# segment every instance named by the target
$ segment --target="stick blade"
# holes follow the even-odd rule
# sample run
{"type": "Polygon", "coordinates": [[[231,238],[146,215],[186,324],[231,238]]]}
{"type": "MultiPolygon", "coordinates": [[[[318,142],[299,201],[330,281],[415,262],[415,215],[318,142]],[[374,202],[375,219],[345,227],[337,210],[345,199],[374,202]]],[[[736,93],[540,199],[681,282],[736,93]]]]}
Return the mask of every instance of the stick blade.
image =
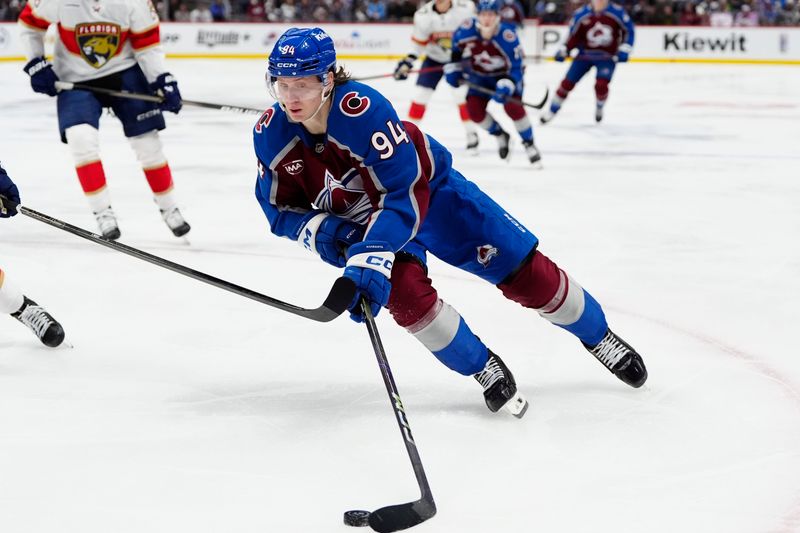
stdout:
{"type": "Polygon", "coordinates": [[[350,279],[342,276],[335,281],[325,301],[320,308],[311,311],[315,320],[322,322],[327,322],[333,320],[344,312],[351,305],[356,294],[356,287],[354,282],[350,279]]]}
{"type": "Polygon", "coordinates": [[[369,516],[369,526],[375,531],[382,533],[389,533],[407,529],[415,526],[433,517],[436,513],[436,506],[432,500],[426,500],[424,498],[413,502],[383,507],[372,512],[369,516]]]}

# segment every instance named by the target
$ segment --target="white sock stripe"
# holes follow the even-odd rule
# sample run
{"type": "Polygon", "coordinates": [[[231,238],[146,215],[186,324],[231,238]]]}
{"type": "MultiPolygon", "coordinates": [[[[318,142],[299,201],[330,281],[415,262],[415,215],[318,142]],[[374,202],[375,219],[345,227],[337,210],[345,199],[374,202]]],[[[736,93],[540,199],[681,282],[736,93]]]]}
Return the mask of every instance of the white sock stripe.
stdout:
{"type": "Polygon", "coordinates": [[[441,301],[441,305],[434,306],[437,310],[435,316],[428,319],[428,323],[423,327],[419,329],[414,326],[407,328],[426,348],[433,352],[441,350],[448,346],[456,336],[461,320],[461,316],[455,309],[445,302],[441,301]]]}
{"type": "MultiPolygon", "coordinates": [[[[562,270],[562,276],[564,276],[564,283],[565,293],[561,295],[562,301],[560,306],[554,304],[555,297],[546,307],[552,309],[552,311],[537,310],[540,315],[552,323],[558,325],[569,325],[578,321],[583,313],[585,306],[585,301],[583,288],[571,278],[565,275],[562,270]]],[[[560,284],[559,293],[562,287],[560,284]]]]}
{"type": "Polygon", "coordinates": [[[19,310],[24,301],[24,296],[18,287],[12,282],[10,282],[5,274],[0,276],[2,279],[2,284],[0,287],[0,314],[10,314],[19,310]]]}
{"type": "Polygon", "coordinates": [[[67,128],[65,131],[68,147],[72,155],[75,166],[82,166],[100,159],[99,152],[99,133],[97,129],[87,124],[80,124],[67,128]]]}
{"type": "Polygon", "coordinates": [[[521,132],[532,127],[529,119],[527,115],[515,121],[514,120],[514,125],[517,131],[521,132]]]}
{"type": "Polygon", "coordinates": [[[140,163],[143,168],[155,168],[165,165],[167,161],[163,153],[162,146],[159,135],[155,130],[147,133],[137,136],[128,139],[140,163]]]}

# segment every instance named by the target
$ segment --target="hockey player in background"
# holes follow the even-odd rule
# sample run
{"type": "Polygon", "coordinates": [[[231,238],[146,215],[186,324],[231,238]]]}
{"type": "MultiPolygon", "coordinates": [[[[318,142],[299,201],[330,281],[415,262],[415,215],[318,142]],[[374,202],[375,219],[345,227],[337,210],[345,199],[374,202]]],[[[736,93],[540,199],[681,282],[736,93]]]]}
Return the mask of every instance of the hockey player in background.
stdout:
{"type": "Polygon", "coordinates": [[[267,81],[276,103],[263,114],[254,127],[254,145],[258,163],[256,196],[275,235],[290,238],[339,269],[358,286],[358,295],[350,305],[351,318],[363,321],[358,299],[365,297],[374,315],[386,306],[395,322],[413,335],[445,365],[461,375],[473,376],[483,388],[486,404],[493,413],[504,407],[519,417],[527,407],[506,364],[473,333],[458,311],[441,299],[428,276],[427,253],[496,285],[506,297],[538,312],[541,316],[576,336],[589,351],[623,382],[639,388],[648,376],[641,357],[609,329],[602,308],[586,290],[538,250],[538,238],[452,167],[452,154],[413,123],[401,121],[388,99],[371,87],[349,79],[349,74],[337,66],[334,42],[322,29],[289,29],[278,39],[268,59],[267,81]]]}
{"type": "MultiPolygon", "coordinates": [[[[408,113],[409,120],[418,123],[422,120],[429,102],[443,75],[444,64],[451,62],[451,46],[453,33],[462,22],[473,17],[475,12],[475,6],[472,0],[432,0],[425,3],[415,12],[412,37],[413,50],[397,64],[394,74],[395,80],[406,80],[415,62],[422,53],[426,54],[416,81],[417,93],[413,98],[408,113]]],[[[475,126],[469,117],[465,101],[466,89],[457,87],[452,90],[453,98],[458,107],[461,122],[466,131],[467,141],[467,150],[476,155],[479,141],[475,126]]]]}
{"type": "Polygon", "coordinates": [[[572,50],[577,50],[577,54],[555,94],[548,109],[539,117],[542,124],[549,122],[559,110],[572,89],[593,66],[596,70],[595,93],[596,97],[595,118],[597,122],[602,121],[604,107],[609,94],[609,85],[617,63],[627,62],[634,43],[634,24],[622,7],[607,0],[591,0],[591,4],[587,5],[576,11],[572,18],[566,43],[560,46],[553,59],[562,63],[570,54],[572,50]]]}
{"type": "Polygon", "coordinates": [[[181,108],[181,99],[176,80],[165,69],[159,34],[159,18],[150,0],[39,0],[27,3],[19,18],[21,39],[28,61],[23,70],[30,76],[33,91],[57,97],[58,120],[62,143],[67,142],[75,164],[79,181],[93,211],[102,234],[109,239],[119,239],[120,232],[106,185],[106,177],[99,153],[99,119],[103,108],[110,108],[122,123],[124,131],[141,165],[163,219],[175,236],[184,236],[190,229],[177,207],[170,167],[163,153],[158,131],[166,128],[162,111],[178,113],[181,108]],[[162,95],[162,104],[106,96],[83,90],[58,91],[55,84],[59,80],[108,89],[162,95]],[[53,65],[44,58],[44,37],[49,24],[58,24],[53,65]]]}
{"type": "Polygon", "coordinates": [[[525,14],[521,3],[517,0],[500,0],[500,8],[499,12],[502,21],[510,23],[514,25],[520,34],[524,29],[524,24],[525,14]]]}
{"type": "MultiPolygon", "coordinates": [[[[8,280],[4,271],[0,267],[0,314],[9,314],[28,327],[47,347],[58,347],[63,341],[65,336],[62,326],[42,307],[32,300],[22,294],[18,287],[8,280]]],[[[16,209],[10,205],[5,205],[4,198],[12,201],[15,205],[20,203],[19,190],[0,164],[0,218],[7,218],[17,214],[16,209]]]]}
{"type": "Polygon", "coordinates": [[[446,81],[455,88],[466,82],[470,87],[467,94],[467,108],[471,119],[497,138],[499,155],[503,160],[511,157],[510,136],[486,110],[490,99],[502,104],[506,113],[513,121],[531,163],[537,164],[541,159],[541,155],[534,142],[533,128],[525,110],[520,101],[524,91],[524,53],[514,26],[501,20],[499,13],[499,0],[478,0],[477,16],[463,23],[453,36],[453,62],[445,67],[446,81]],[[490,96],[477,89],[494,90],[494,95],[490,96]]]}

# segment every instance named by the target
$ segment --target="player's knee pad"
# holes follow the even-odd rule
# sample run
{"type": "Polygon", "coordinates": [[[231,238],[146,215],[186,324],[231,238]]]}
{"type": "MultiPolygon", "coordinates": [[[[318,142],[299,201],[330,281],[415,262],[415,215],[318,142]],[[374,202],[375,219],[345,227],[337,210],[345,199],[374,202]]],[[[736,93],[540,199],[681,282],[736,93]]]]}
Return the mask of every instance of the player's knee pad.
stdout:
{"type": "Polygon", "coordinates": [[[451,95],[455,103],[460,105],[466,103],[466,95],[468,88],[465,84],[458,87],[453,87],[448,85],[451,91],[451,95]]]}
{"type": "Polygon", "coordinates": [[[515,273],[497,286],[507,298],[518,303],[523,306],[537,310],[546,306],[557,294],[561,281],[562,270],[546,256],[537,250],[525,260],[515,273]]]}
{"type": "Polygon", "coordinates": [[[412,101],[426,106],[429,102],[434,92],[432,88],[417,86],[417,91],[412,101]]]}
{"type": "Polygon", "coordinates": [[[474,122],[483,125],[482,123],[487,117],[486,107],[488,103],[488,100],[472,95],[474,96],[468,96],[466,100],[467,108],[470,119],[474,122]]]}
{"type": "Polygon", "coordinates": [[[566,78],[562,80],[562,81],[557,91],[557,95],[561,97],[561,98],[565,98],[574,87],[575,83],[566,78]]]}
{"type": "Polygon", "coordinates": [[[517,121],[523,118],[527,118],[525,110],[523,106],[516,102],[507,101],[504,105],[504,109],[506,113],[512,120],[517,121]]]}
{"type": "Polygon", "coordinates": [[[391,280],[392,288],[387,306],[396,323],[405,328],[411,327],[419,322],[435,305],[438,300],[437,290],[431,285],[431,281],[427,276],[424,266],[416,260],[411,258],[402,258],[396,260],[393,266],[391,280]]]}
{"type": "Polygon", "coordinates": [[[99,150],[99,133],[97,129],[88,124],[80,124],[75,126],[70,127],[65,130],[65,136],[76,167],[82,166],[100,159],[99,150]]]}
{"type": "Polygon", "coordinates": [[[166,163],[166,159],[163,153],[162,144],[157,131],[153,130],[144,134],[137,136],[128,139],[142,167],[146,169],[162,166],[166,163]]]}
{"type": "Polygon", "coordinates": [[[602,78],[597,78],[595,85],[595,91],[597,100],[602,101],[606,100],[608,96],[609,92],[609,84],[610,80],[602,78]]]}

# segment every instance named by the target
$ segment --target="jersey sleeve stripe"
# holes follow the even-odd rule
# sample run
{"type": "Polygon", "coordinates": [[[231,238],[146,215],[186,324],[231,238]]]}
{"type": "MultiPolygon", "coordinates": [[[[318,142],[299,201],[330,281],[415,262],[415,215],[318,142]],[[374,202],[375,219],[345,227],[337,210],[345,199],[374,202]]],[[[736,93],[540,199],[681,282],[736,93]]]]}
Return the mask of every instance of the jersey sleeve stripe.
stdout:
{"type": "Polygon", "coordinates": [[[131,32],[130,39],[131,44],[134,50],[138,50],[155,45],[160,43],[160,33],[159,26],[155,26],[142,33],[131,32]]]}
{"type": "Polygon", "coordinates": [[[37,30],[46,31],[51,23],[45,19],[38,17],[34,14],[30,4],[26,4],[19,17],[19,21],[26,26],[37,30]]]}

